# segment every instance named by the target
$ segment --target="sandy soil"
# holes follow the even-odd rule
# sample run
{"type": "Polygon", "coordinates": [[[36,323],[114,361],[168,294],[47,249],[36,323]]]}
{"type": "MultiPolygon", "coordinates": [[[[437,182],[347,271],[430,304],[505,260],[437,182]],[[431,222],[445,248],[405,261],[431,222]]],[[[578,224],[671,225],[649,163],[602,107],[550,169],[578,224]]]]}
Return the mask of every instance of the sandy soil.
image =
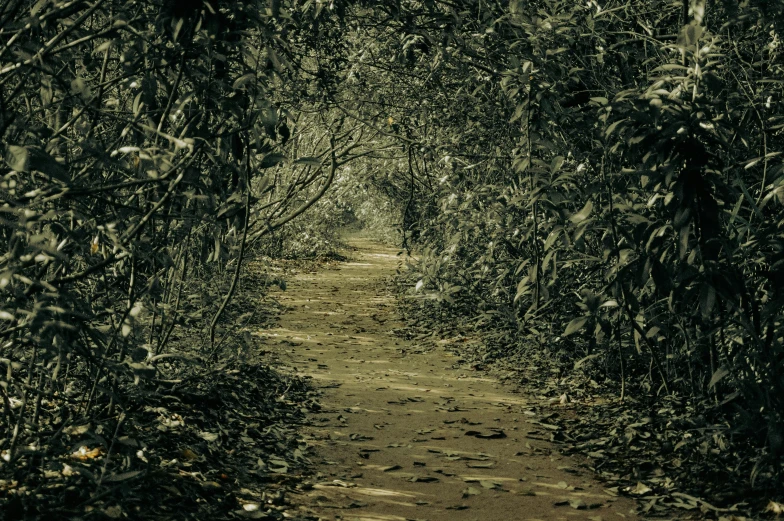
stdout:
{"type": "Polygon", "coordinates": [[[532,408],[534,400],[482,374],[465,368],[454,368],[456,357],[442,348],[422,352],[415,343],[397,338],[390,330],[401,325],[384,280],[393,275],[399,261],[395,251],[361,239],[353,239],[352,261],[339,264],[336,268],[298,276],[278,298],[289,308],[276,329],[265,331],[267,345],[276,346],[300,374],[311,376],[324,390],[321,412],[312,416],[312,426],[305,429],[305,439],[314,446],[317,475],[313,489],[289,498],[303,517],[311,519],[363,521],[561,520],[578,519],[609,521],[635,518],[633,501],[613,496],[574,460],[559,455],[555,445],[546,440],[547,431],[532,408]]]}

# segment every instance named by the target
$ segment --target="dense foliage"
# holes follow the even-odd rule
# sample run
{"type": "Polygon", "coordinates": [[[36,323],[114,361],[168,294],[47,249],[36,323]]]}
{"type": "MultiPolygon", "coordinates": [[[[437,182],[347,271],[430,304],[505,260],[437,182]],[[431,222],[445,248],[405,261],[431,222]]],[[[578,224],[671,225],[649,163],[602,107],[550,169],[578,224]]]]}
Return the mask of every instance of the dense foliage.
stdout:
{"type": "Polygon", "coordinates": [[[766,449],[755,461],[753,476],[774,476],[784,449],[784,293],[784,142],[782,30],[784,2],[756,0],[499,1],[469,0],[180,2],[0,1],[0,125],[5,163],[0,171],[0,333],[3,469],[14,473],[47,451],[64,430],[94,417],[119,418],[134,385],[166,381],[163,364],[212,363],[224,356],[221,318],[235,293],[249,246],[269,255],[310,255],[334,249],[336,227],[358,221],[389,232],[399,227],[405,248],[419,252],[411,290],[443,318],[460,317],[518,349],[549,351],[585,369],[601,370],[623,396],[684,398],[697,413],[725,415],[727,427],[714,442],[740,437],[766,449]],[[201,332],[196,346],[173,343],[176,328],[201,332]]]}
{"type": "Polygon", "coordinates": [[[425,2],[400,16],[399,31],[406,33],[399,61],[417,96],[396,98],[385,106],[403,122],[407,149],[418,164],[410,188],[418,203],[410,234],[421,248],[413,290],[444,316],[470,317],[479,328],[505,338],[503,344],[532,352],[546,350],[584,370],[596,368],[617,385],[618,393],[639,398],[676,397],[698,414],[723,415],[723,426],[709,442],[719,453],[734,445],[729,440],[750,440],[767,451],[755,458],[751,479],[776,476],[782,449],[784,341],[782,337],[784,263],[782,129],[781,2],[769,2],[569,2],[546,0],[538,2],[436,4],[425,2]]]}
{"type": "MultiPolygon", "coordinates": [[[[229,344],[242,344],[239,328],[255,313],[227,313],[239,282],[245,251],[303,213],[326,192],[341,165],[351,160],[360,143],[357,126],[323,108],[321,87],[332,75],[321,54],[337,59],[331,48],[333,27],[321,4],[265,2],[123,2],[108,0],[77,2],[12,0],[0,3],[0,126],[4,163],[0,170],[0,362],[3,368],[0,384],[0,442],[3,495],[43,486],[45,474],[65,476],[60,459],[74,451],[72,435],[89,436],[100,446],[83,460],[112,452],[130,410],[138,413],[146,393],[171,393],[171,387],[217,381],[211,363],[224,360],[229,344]]],[[[99,490],[110,485],[109,473],[144,467],[146,458],[116,459],[110,466],[108,454],[100,476],[81,475],[99,490]]],[[[34,500],[24,507],[32,512],[45,504],[34,500]]]]}

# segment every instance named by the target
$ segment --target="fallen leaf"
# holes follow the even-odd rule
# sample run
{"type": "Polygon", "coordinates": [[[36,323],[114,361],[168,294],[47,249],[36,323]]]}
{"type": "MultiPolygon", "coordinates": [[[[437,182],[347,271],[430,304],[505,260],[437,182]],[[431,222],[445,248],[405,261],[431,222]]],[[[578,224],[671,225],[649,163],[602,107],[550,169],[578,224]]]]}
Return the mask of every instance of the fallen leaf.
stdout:
{"type": "Polygon", "coordinates": [[[81,446],[78,450],[71,454],[71,458],[81,461],[85,461],[90,459],[94,459],[102,455],[102,448],[98,447],[91,450],[86,446],[81,446]]]}
{"type": "Polygon", "coordinates": [[[473,487],[468,487],[462,491],[462,497],[465,498],[472,495],[480,495],[481,491],[480,490],[473,487]]]}
{"type": "Polygon", "coordinates": [[[495,463],[493,462],[481,463],[475,463],[467,462],[466,465],[469,468],[480,468],[489,469],[494,467],[495,463]]]}
{"type": "Polygon", "coordinates": [[[569,501],[569,505],[574,509],[581,510],[587,509],[587,506],[585,502],[581,499],[573,499],[569,501]]]}
{"type": "MultiPolygon", "coordinates": [[[[114,474],[104,479],[105,482],[119,482],[134,478],[135,477],[140,475],[145,471],[141,470],[133,471],[118,474],[114,474]]],[[[65,474],[65,468],[63,472],[65,474]]]]}
{"type": "Polygon", "coordinates": [[[667,503],[667,506],[672,507],[673,507],[685,510],[694,510],[698,508],[698,505],[682,502],[684,501],[677,500],[676,501],[671,503],[667,503]]]}
{"type": "Polygon", "coordinates": [[[198,433],[199,437],[205,440],[205,441],[212,442],[217,440],[218,439],[218,435],[217,433],[213,433],[202,431],[198,433]]]}
{"type": "Polygon", "coordinates": [[[186,449],[182,449],[180,453],[183,459],[188,460],[186,461],[191,461],[195,460],[199,458],[198,454],[196,453],[192,450],[188,448],[184,448],[186,449]]]}
{"type": "Polygon", "coordinates": [[[347,482],[340,480],[336,479],[329,483],[324,483],[324,485],[329,486],[335,486],[345,488],[351,488],[356,487],[356,484],[347,482]]]}
{"type": "Polygon", "coordinates": [[[91,424],[85,424],[83,425],[75,426],[64,429],[63,432],[69,436],[78,436],[84,434],[91,428],[91,424]]]}
{"type": "Polygon", "coordinates": [[[439,480],[438,478],[430,476],[415,476],[408,480],[411,482],[418,482],[427,483],[438,482],[439,480]]]}
{"type": "Polygon", "coordinates": [[[617,496],[619,495],[619,491],[617,485],[616,487],[606,488],[603,490],[605,494],[612,496],[617,496]]]}
{"type": "Polygon", "coordinates": [[[222,489],[221,485],[218,482],[214,481],[207,481],[200,484],[205,491],[212,493],[210,492],[215,492],[222,489]]]}
{"type": "Polygon", "coordinates": [[[641,496],[652,492],[651,488],[639,481],[634,488],[631,488],[627,491],[631,494],[641,496]]]}
{"type": "Polygon", "coordinates": [[[463,433],[467,436],[472,436],[477,438],[486,439],[502,439],[507,437],[503,431],[499,430],[494,430],[485,432],[470,430],[463,433]]]}

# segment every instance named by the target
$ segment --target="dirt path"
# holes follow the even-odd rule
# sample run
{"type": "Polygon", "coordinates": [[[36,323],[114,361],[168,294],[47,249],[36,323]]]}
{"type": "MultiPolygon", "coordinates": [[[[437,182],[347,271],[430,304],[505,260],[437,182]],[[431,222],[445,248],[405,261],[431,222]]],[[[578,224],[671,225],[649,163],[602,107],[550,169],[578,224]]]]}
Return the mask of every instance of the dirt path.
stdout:
{"type": "Polygon", "coordinates": [[[383,280],[393,274],[398,261],[395,251],[355,238],[354,261],[340,264],[338,269],[298,276],[278,298],[291,310],[285,313],[278,328],[264,332],[270,345],[279,345],[300,373],[311,376],[325,388],[321,410],[304,434],[315,449],[318,475],[313,489],[290,498],[305,519],[368,521],[418,520],[481,521],[580,519],[609,521],[634,518],[632,501],[611,496],[574,461],[559,455],[551,443],[533,438],[547,435],[524,397],[470,370],[452,368],[456,358],[443,349],[418,354],[415,343],[402,340],[389,331],[399,325],[392,296],[385,290],[383,280]]]}

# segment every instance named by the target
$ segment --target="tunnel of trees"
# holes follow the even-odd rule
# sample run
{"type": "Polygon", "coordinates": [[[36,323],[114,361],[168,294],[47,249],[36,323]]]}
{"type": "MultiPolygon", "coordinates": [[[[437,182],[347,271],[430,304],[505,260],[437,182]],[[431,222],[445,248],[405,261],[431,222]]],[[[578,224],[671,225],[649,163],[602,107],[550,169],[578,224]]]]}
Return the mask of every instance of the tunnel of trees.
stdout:
{"type": "MultiPolygon", "coordinates": [[[[1,0],[0,10],[0,328],[0,498],[28,517],[63,508],[70,512],[153,470],[126,463],[122,450],[136,451],[133,427],[187,381],[193,399],[210,403],[205,381],[249,370],[234,356],[238,325],[250,319],[232,299],[243,284],[285,284],[271,277],[245,279],[244,267],[257,256],[309,256],[334,249],[339,227],[358,223],[414,255],[398,280],[401,296],[417,311],[422,328],[437,329],[459,321],[486,335],[485,358],[541,365],[543,371],[577,372],[662,424],[649,441],[655,452],[690,451],[683,464],[706,458],[724,461],[721,481],[780,494],[784,433],[784,101],[784,3],[778,0],[394,0],[118,1],[1,0]],[[105,457],[97,470],[63,474],[61,458],[71,452],[70,434],[88,431],[118,458],[105,457]],[[666,431],[679,425],[707,431],[673,444],[666,431]],[[65,508],[40,499],[48,494],[67,502],[65,508]],[[52,471],[63,483],[51,489],[52,471]]],[[[275,381],[275,372],[257,366],[258,377],[275,381]]]]}

